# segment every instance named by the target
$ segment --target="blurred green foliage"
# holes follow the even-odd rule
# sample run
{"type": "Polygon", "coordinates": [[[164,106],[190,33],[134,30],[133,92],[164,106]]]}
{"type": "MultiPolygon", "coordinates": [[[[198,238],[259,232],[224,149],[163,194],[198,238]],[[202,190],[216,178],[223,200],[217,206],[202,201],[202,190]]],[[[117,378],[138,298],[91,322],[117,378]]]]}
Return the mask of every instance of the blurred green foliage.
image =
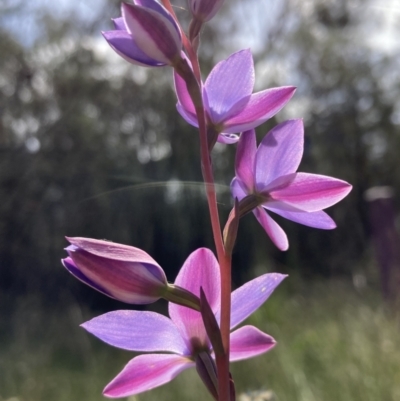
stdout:
{"type": "MultiPolygon", "coordinates": [[[[379,294],[370,290],[360,293],[341,281],[331,281],[328,285],[325,281],[317,284],[298,283],[297,290],[289,292],[284,282],[263,307],[250,318],[248,322],[271,334],[278,342],[277,346],[267,354],[250,360],[232,364],[232,371],[238,393],[264,389],[272,390],[280,401],[334,401],[338,400],[355,401],[397,401],[400,396],[400,342],[396,317],[381,305],[379,294]]],[[[135,354],[109,347],[77,326],[94,315],[86,309],[82,310],[77,304],[61,307],[57,313],[51,305],[38,304],[36,298],[17,302],[17,312],[5,327],[4,320],[0,320],[0,372],[0,401],[70,401],[74,400],[99,401],[105,398],[100,394],[104,387],[135,354]],[[13,337],[6,333],[16,333],[13,337]]],[[[193,368],[192,369],[181,374],[169,384],[128,399],[132,401],[205,400],[211,399],[193,368]]]]}

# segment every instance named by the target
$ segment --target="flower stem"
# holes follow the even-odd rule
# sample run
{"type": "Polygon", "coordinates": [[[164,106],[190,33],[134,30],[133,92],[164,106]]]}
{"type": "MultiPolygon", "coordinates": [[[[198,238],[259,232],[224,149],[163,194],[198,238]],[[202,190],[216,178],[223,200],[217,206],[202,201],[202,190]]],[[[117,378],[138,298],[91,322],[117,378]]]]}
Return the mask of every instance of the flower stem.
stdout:
{"type": "Polygon", "coordinates": [[[217,360],[219,401],[230,401],[229,378],[229,346],[230,324],[231,284],[231,256],[226,254],[223,242],[216,197],[216,193],[210,155],[208,144],[204,107],[196,107],[196,112],[199,123],[201,156],[201,161],[203,178],[205,183],[214,240],[216,248],[218,261],[219,261],[221,277],[221,331],[222,341],[225,353],[217,360]]]}
{"type": "Polygon", "coordinates": [[[200,141],[201,165],[203,178],[205,185],[208,204],[214,241],[216,248],[217,256],[220,268],[221,280],[221,320],[220,327],[224,352],[225,353],[217,358],[218,384],[218,391],[219,401],[230,401],[229,368],[230,313],[231,307],[231,255],[225,251],[220,223],[211,159],[207,133],[206,119],[200,86],[193,72],[185,60],[182,64],[178,66],[177,71],[184,79],[186,83],[188,91],[194,104],[199,125],[200,141]]]}
{"type": "MultiPolygon", "coordinates": [[[[199,125],[199,129],[201,156],[201,165],[203,178],[205,185],[213,235],[218,260],[220,268],[221,280],[221,320],[220,327],[224,353],[220,356],[216,358],[218,377],[218,401],[231,401],[230,389],[229,362],[230,332],[231,290],[231,255],[225,251],[220,222],[210,153],[212,148],[209,143],[207,131],[207,126],[201,90],[201,74],[197,54],[183,30],[181,30],[183,45],[187,53],[192,66],[193,70],[183,63],[175,69],[184,78],[195,108],[199,125]]],[[[179,26],[179,22],[169,0],[161,0],[162,4],[171,14],[179,26]]]]}

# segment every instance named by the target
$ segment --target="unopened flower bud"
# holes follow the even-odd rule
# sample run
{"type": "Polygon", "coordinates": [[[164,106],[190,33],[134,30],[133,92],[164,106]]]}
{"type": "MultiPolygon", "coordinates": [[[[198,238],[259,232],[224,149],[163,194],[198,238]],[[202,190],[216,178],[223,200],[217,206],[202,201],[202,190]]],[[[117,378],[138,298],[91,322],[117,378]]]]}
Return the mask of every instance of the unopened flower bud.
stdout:
{"type": "Polygon", "coordinates": [[[192,309],[200,310],[200,301],[198,297],[181,287],[168,283],[163,269],[145,252],[137,248],[107,241],[84,238],[66,238],[72,244],[66,248],[69,257],[62,260],[63,265],[69,272],[81,281],[106,295],[126,303],[137,304],[146,304],[154,302],[161,298],[180,305],[186,306],[192,309]]]}
{"type": "Polygon", "coordinates": [[[182,39],[180,29],[174,19],[164,7],[154,0],[134,0],[134,4],[129,4],[123,3],[121,8],[122,18],[118,18],[114,20],[115,30],[103,32],[103,35],[112,48],[120,55],[128,61],[134,64],[145,66],[157,66],[174,65],[181,60],[182,39]]]}
{"type": "Polygon", "coordinates": [[[69,272],[81,281],[106,295],[126,303],[137,304],[146,304],[154,302],[160,298],[168,285],[164,271],[148,254],[140,249],[107,241],[84,238],[67,238],[71,245],[66,249],[70,257],[62,260],[63,264],[69,272]]]}
{"type": "Polygon", "coordinates": [[[194,18],[202,22],[206,22],[210,20],[219,10],[223,4],[224,0],[189,0],[190,8],[194,18]]]}

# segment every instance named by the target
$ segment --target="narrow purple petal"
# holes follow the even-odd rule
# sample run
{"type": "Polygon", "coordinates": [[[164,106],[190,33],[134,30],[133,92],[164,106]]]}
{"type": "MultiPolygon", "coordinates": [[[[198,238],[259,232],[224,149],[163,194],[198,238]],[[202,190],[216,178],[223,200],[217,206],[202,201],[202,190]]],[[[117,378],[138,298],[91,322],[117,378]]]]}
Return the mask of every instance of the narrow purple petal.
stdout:
{"type": "Polygon", "coordinates": [[[243,132],[238,143],[236,155],[235,166],[236,175],[246,187],[248,191],[254,191],[254,178],[255,160],[257,148],[256,135],[254,129],[249,131],[243,132]]]}
{"type": "Polygon", "coordinates": [[[85,284],[106,295],[112,298],[114,298],[112,294],[111,294],[105,289],[103,287],[96,283],[91,280],[80,271],[75,264],[73,260],[69,257],[66,258],[61,260],[62,263],[65,268],[76,278],[85,284]]]}
{"type": "Polygon", "coordinates": [[[234,291],[231,296],[231,330],[239,324],[259,308],[270,296],[275,289],[287,276],[279,273],[267,273],[248,282],[234,291]]]}
{"type": "Polygon", "coordinates": [[[167,64],[172,64],[176,58],[180,55],[182,44],[180,35],[176,28],[175,24],[158,12],[151,9],[124,3],[122,3],[122,14],[128,31],[135,39],[137,46],[151,58],[167,64]]]}
{"type": "Polygon", "coordinates": [[[103,392],[104,395],[111,398],[125,397],[143,392],[165,384],[173,379],[184,370],[195,365],[190,359],[177,355],[157,354],[139,355],[132,359],[124,368],[106,387],[103,392]]]}
{"type": "Polygon", "coordinates": [[[174,79],[175,89],[179,103],[185,111],[187,113],[193,115],[196,119],[196,123],[197,125],[197,121],[195,108],[187,88],[187,86],[185,82],[181,76],[174,71],[174,79]]]}
{"type": "Polygon", "coordinates": [[[323,211],[311,212],[294,212],[271,207],[267,204],[266,208],[271,211],[287,219],[295,222],[300,224],[315,228],[323,229],[328,230],[336,228],[336,225],[332,218],[323,211]]]}
{"type": "Polygon", "coordinates": [[[177,103],[176,108],[177,106],[177,110],[182,117],[183,117],[186,122],[195,127],[199,127],[198,126],[197,116],[188,112],[187,111],[180,103],[177,103]]]}
{"type": "Polygon", "coordinates": [[[227,119],[242,110],[249,100],[254,86],[254,68],[252,56],[250,50],[246,49],[235,53],[226,60],[219,62],[212,70],[205,83],[205,90],[208,103],[210,117],[215,125],[227,119]]]}
{"type": "Polygon", "coordinates": [[[115,29],[116,30],[120,30],[127,31],[127,29],[124,21],[122,17],[120,17],[118,18],[112,19],[115,29]]]}
{"type": "Polygon", "coordinates": [[[270,183],[281,176],[295,173],[300,163],[303,153],[304,131],[302,119],[296,120],[289,120],[278,125],[267,134],[262,141],[257,151],[255,172],[256,176],[256,184],[258,192],[262,192],[270,183]]]}
{"type": "Polygon", "coordinates": [[[165,66],[167,64],[158,61],[151,58],[147,55],[137,46],[132,37],[127,31],[123,30],[116,30],[103,32],[102,33],[104,37],[112,48],[117,53],[127,61],[133,64],[144,66],[148,66],[157,67],[165,66]]]}
{"type": "Polygon", "coordinates": [[[269,89],[253,94],[243,109],[224,122],[224,132],[231,133],[240,132],[254,128],[262,124],[280,111],[292,97],[295,91],[295,87],[279,87],[269,89]]]}
{"type": "Polygon", "coordinates": [[[233,198],[237,198],[239,201],[243,199],[244,197],[248,195],[247,191],[244,187],[243,183],[237,178],[236,177],[232,180],[231,185],[231,191],[233,198]]]}
{"type": "MultiPolygon", "coordinates": [[[[209,249],[201,248],[192,253],[187,259],[181,269],[176,279],[174,284],[182,287],[200,297],[200,287],[202,287],[209,303],[214,313],[217,309],[220,301],[220,276],[218,263],[213,253],[209,249]]],[[[206,346],[208,343],[207,337],[200,313],[191,309],[171,303],[169,303],[169,313],[172,320],[178,327],[182,335],[189,343],[191,338],[196,338],[206,346]]]]}
{"type": "Polygon", "coordinates": [[[262,354],[268,351],[276,345],[275,340],[270,336],[264,333],[253,326],[244,326],[231,333],[230,338],[230,361],[236,361],[251,358],[262,354]]]}
{"type": "Polygon", "coordinates": [[[270,192],[271,197],[308,212],[313,212],[322,210],[335,204],[344,198],[351,190],[352,186],[346,182],[341,180],[326,176],[304,173],[297,173],[295,179],[285,188],[278,189],[270,192]]]}
{"type": "Polygon", "coordinates": [[[272,241],[279,249],[283,251],[287,250],[289,246],[287,237],[285,233],[281,227],[269,216],[267,212],[260,207],[253,210],[253,212],[257,219],[268,235],[272,241]]]}
{"type": "Polygon", "coordinates": [[[81,326],[94,335],[106,343],[116,347],[132,351],[157,352],[170,352],[182,355],[189,354],[189,351],[176,327],[170,319],[160,314],[154,312],[125,310],[120,310],[107,313],[85,322],[81,326]]]}

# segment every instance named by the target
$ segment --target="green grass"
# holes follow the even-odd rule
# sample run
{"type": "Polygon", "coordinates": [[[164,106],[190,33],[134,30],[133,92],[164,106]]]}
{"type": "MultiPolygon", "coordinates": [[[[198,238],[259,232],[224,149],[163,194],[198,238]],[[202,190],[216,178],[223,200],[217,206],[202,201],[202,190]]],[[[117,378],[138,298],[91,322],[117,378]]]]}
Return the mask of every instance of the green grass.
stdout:
{"type": "MultiPolygon", "coordinates": [[[[238,392],[265,389],[272,389],[281,401],[400,401],[400,340],[398,318],[384,306],[374,292],[357,293],[352,288],[341,283],[324,283],[298,286],[298,293],[290,295],[285,294],[285,287],[279,289],[263,307],[248,321],[278,339],[278,345],[269,353],[254,359],[233,364],[232,369],[238,392]]],[[[131,353],[112,348],[90,336],[77,326],[90,317],[90,313],[75,307],[46,313],[32,300],[19,301],[16,313],[9,317],[3,316],[0,322],[0,400],[19,401],[93,401],[104,400],[101,394],[103,388],[133,355],[131,353]]],[[[140,401],[211,400],[193,369],[182,374],[170,384],[130,399],[140,401]]]]}

